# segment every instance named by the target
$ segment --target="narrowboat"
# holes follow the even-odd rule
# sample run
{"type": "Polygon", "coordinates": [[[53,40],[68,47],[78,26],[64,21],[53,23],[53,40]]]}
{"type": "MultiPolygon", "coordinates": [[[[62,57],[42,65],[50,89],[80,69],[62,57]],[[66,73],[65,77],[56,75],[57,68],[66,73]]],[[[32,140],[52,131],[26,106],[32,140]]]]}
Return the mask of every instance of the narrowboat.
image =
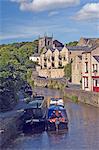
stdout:
{"type": "Polygon", "coordinates": [[[44,98],[45,97],[41,97],[39,96],[37,97],[36,97],[32,100],[34,101],[28,102],[30,103],[26,105],[26,108],[24,108],[23,124],[23,132],[25,132],[25,133],[30,131],[31,133],[31,131],[34,132],[44,131],[45,129],[46,113],[47,110],[46,105],[44,98]]]}
{"type": "MultiPolygon", "coordinates": [[[[57,101],[59,100],[57,99],[56,98],[56,103],[55,100],[54,98],[50,100],[50,105],[48,109],[47,122],[47,131],[57,131],[66,129],[67,131],[68,127],[68,119],[67,115],[66,110],[64,107],[63,101],[61,98],[61,103],[57,101]],[[55,103],[51,103],[54,101],[55,103]]],[[[59,99],[60,101],[60,98],[59,99]]]]}

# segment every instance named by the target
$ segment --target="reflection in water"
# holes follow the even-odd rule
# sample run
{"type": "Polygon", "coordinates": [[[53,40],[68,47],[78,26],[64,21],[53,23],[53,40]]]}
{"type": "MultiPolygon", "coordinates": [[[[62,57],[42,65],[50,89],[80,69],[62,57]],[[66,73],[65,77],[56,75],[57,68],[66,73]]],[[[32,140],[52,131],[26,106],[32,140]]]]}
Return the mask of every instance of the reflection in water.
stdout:
{"type": "MultiPolygon", "coordinates": [[[[23,135],[22,135],[18,138],[10,145],[8,146],[7,150],[59,150],[57,149],[64,150],[98,150],[99,148],[99,108],[95,108],[95,107],[83,104],[75,104],[69,101],[66,101],[66,108],[69,120],[69,128],[68,132],[64,132],[62,134],[61,132],[57,133],[58,132],[50,133],[44,132],[39,134],[23,135]]],[[[45,95],[47,100],[50,96],[51,97],[57,96],[62,97],[62,96],[61,92],[57,90],[44,89],[37,88],[39,89],[35,89],[36,92],[40,94],[45,95]]]]}

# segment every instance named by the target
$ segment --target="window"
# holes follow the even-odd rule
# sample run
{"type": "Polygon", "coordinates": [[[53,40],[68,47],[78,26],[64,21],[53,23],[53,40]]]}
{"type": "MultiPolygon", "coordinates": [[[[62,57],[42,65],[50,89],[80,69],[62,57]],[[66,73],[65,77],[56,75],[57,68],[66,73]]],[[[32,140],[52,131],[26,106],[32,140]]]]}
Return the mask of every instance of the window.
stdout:
{"type": "Polygon", "coordinates": [[[50,62],[50,56],[48,59],[48,62],[50,62]]]}
{"type": "Polygon", "coordinates": [[[45,62],[44,65],[45,69],[47,66],[47,64],[45,62]]]}
{"type": "Polygon", "coordinates": [[[98,80],[94,79],[93,80],[93,86],[96,87],[98,86],[98,80]]]}
{"type": "Polygon", "coordinates": [[[84,78],[84,87],[87,88],[88,88],[88,77],[84,78]]]}
{"type": "Polygon", "coordinates": [[[85,56],[85,60],[89,59],[87,57],[87,53],[85,56]]]}
{"type": "Polygon", "coordinates": [[[62,62],[60,62],[58,64],[60,68],[62,66],[62,62]]]}
{"type": "Polygon", "coordinates": [[[55,67],[54,63],[52,63],[52,67],[55,67]]]}
{"type": "Polygon", "coordinates": [[[85,62],[85,73],[88,73],[88,62],[85,62]]]}
{"type": "Polygon", "coordinates": [[[95,85],[97,88],[98,84],[98,81],[96,79],[95,81],[95,85]]]}
{"type": "Polygon", "coordinates": [[[93,67],[92,71],[94,72],[97,72],[98,70],[98,65],[97,64],[93,64],[93,65],[92,69],[93,67]]]}
{"type": "Polygon", "coordinates": [[[66,59],[65,55],[63,58],[64,62],[66,59]]]}
{"type": "Polygon", "coordinates": [[[50,45],[50,41],[48,41],[48,47],[50,45]]]}
{"type": "Polygon", "coordinates": [[[94,72],[94,63],[92,66],[92,72],[94,72]]]}
{"type": "Polygon", "coordinates": [[[52,56],[52,61],[54,61],[54,56],[52,56]]]}
{"type": "Polygon", "coordinates": [[[98,65],[96,63],[95,65],[95,69],[94,67],[95,70],[93,70],[97,72],[98,70],[98,65]]]}
{"type": "Polygon", "coordinates": [[[58,58],[60,59],[58,60],[62,60],[62,56],[60,54],[58,58]]]}

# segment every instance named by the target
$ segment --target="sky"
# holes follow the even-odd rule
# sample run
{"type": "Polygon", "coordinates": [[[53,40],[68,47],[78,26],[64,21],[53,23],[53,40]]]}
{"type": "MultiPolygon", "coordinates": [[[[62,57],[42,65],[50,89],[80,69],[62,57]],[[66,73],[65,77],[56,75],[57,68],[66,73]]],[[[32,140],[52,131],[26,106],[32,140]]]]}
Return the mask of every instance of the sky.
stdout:
{"type": "Polygon", "coordinates": [[[0,0],[0,44],[15,43],[15,42],[28,41],[32,41],[36,39],[40,36],[42,36],[46,35],[51,36],[53,35],[54,39],[56,39],[64,43],[69,43],[67,42],[75,41],[80,39],[80,37],[92,38],[97,37],[99,38],[99,0],[0,0]]]}

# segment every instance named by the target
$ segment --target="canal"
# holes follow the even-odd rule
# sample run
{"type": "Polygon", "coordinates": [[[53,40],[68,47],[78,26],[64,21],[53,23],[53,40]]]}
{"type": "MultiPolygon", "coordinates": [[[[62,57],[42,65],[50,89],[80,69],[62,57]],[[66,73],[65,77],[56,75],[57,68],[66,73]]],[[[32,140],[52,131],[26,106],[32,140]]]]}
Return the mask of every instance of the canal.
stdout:
{"type": "MultiPolygon", "coordinates": [[[[26,135],[22,134],[11,143],[12,144],[7,145],[7,150],[59,150],[99,150],[99,108],[94,107],[89,105],[83,104],[82,103],[76,104],[68,100],[66,100],[66,108],[68,116],[69,122],[69,128],[68,132],[60,133],[49,133],[45,132],[37,134],[30,134],[26,135]]],[[[62,92],[58,90],[53,90],[45,88],[37,88],[33,90],[39,94],[45,95],[46,99],[50,98],[51,97],[62,97],[62,92]]]]}

